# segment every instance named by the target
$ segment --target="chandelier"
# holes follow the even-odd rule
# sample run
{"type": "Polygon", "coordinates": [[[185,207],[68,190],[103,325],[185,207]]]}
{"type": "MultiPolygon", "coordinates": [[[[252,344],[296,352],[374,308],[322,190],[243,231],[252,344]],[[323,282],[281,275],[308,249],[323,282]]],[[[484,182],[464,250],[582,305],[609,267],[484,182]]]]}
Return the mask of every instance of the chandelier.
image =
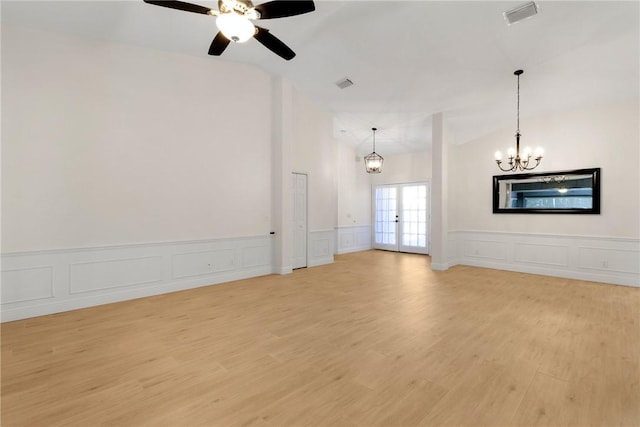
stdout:
{"type": "Polygon", "coordinates": [[[373,152],[364,157],[364,160],[366,172],[371,174],[373,173],[377,174],[382,172],[382,167],[384,158],[375,152],[375,133],[377,130],[377,128],[372,128],[373,134],[373,152]]]}
{"type": "Polygon", "coordinates": [[[521,135],[520,131],[519,122],[520,92],[520,86],[519,82],[521,73],[522,75],[524,70],[516,70],[513,74],[517,76],[517,119],[516,142],[516,149],[510,148],[507,153],[507,158],[508,162],[505,168],[502,165],[502,154],[499,150],[495,154],[496,163],[501,170],[509,172],[533,170],[540,164],[543,156],[543,151],[541,148],[537,148],[533,154],[529,147],[524,148],[522,154],[520,151],[520,139],[521,135]],[[532,160],[535,160],[535,164],[532,164],[532,160]]]}

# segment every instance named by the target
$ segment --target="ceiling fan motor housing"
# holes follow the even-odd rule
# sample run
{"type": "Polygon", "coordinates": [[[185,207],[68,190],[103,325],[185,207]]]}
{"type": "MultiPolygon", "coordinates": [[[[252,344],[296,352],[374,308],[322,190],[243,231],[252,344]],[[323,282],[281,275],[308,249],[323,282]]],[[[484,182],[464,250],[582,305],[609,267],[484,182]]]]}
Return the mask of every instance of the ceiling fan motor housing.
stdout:
{"type": "Polygon", "coordinates": [[[218,7],[221,13],[227,13],[234,12],[246,17],[250,19],[259,19],[259,13],[255,11],[253,3],[249,0],[218,0],[218,7]],[[251,10],[252,13],[248,14],[251,10]]]}

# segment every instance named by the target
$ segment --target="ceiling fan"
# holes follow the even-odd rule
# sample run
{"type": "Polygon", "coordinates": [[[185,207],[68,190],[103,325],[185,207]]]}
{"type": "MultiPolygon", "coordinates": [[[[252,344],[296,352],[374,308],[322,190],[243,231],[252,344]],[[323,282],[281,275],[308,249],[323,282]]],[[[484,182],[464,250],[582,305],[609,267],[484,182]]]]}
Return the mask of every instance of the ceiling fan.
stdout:
{"type": "Polygon", "coordinates": [[[262,19],[272,19],[298,15],[314,11],[315,6],[313,1],[303,1],[275,0],[254,6],[251,0],[218,0],[218,10],[211,9],[206,7],[180,1],[158,0],[144,0],[145,3],[196,13],[208,15],[216,17],[216,21],[219,31],[211,43],[208,54],[218,56],[222,54],[231,41],[242,43],[252,37],[276,54],[287,60],[294,58],[296,54],[279,39],[271,34],[268,29],[257,26],[252,21],[262,19]]]}

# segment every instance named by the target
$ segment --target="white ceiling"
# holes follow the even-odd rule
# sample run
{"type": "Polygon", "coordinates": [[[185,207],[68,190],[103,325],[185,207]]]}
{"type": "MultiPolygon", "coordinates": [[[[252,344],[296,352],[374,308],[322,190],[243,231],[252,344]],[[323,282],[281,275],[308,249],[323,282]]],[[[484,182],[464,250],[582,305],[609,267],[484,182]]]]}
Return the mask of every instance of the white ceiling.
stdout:
{"type": "MultiPolygon", "coordinates": [[[[292,61],[284,61],[253,39],[242,45],[231,44],[222,57],[209,57],[211,61],[233,61],[253,64],[269,72],[285,77],[316,104],[334,115],[334,136],[364,153],[371,149],[371,127],[378,127],[375,150],[385,155],[422,150],[430,144],[430,115],[444,111],[454,143],[464,143],[494,130],[515,125],[516,83],[513,71],[521,67],[525,72],[521,79],[521,128],[525,130],[527,117],[589,105],[613,102],[640,97],[640,3],[636,1],[539,1],[540,14],[528,20],[507,27],[501,13],[522,3],[517,1],[327,1],[319,0],[314,13],[293,17],[259,22],[298,53],[292,61]],[[356,85],[343,90],[336,87],[334,82],[349,77],[356,85]]],[[[159,7],[136,1],[23,1],[2,1],[2,25],[17,25],[207,57],[208,46],[218,30],[212,17],[159,7]]],[[[217,0],[193,0],[197,4],[217,9],[217,0]]]]}

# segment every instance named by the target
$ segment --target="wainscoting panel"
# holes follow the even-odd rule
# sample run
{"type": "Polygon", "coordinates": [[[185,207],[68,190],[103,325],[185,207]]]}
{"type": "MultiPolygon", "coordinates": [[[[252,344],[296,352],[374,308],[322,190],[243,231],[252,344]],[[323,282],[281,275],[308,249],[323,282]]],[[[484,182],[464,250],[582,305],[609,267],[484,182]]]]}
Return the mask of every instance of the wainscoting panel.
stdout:
{"type": "Polygon", "coordinates": [[[248,246],[242,248],[242,268],[266,267],[270,267],[270,262],[271,256],[268,245],[262,245],[258,246],[248,246]]]}
{"type": "Polygon", "coordinates": [[[11,270],[3,270],[1,276],[1,299],[2,303],[14,303],[49,298],[53,297],[53,267],[50,266],[46,267],[40,267],[26,268],[11,270]],[[14,285],[10,287],[5,285],[9,283],[14,285]]]}
{"type": "Polygon", "coordinates": [[[272,272],[272,236],[256,236],[184,242],[176,242],[28,252],[2,254],[1,321],[10,321],[120,301],[269,274],[272,272]]]}
{"type": "Polygon", "coordinates": [[[449,254],[450,266],[459,264],[560,277],[631,286],[640,286],[640,239],[613,238],[596,236],[578,236],[480,231],[468,231],[453,231],[449,233],[449,254]]]}
{"type": "Polygon", "coordinates": [[[534,244],[521,242],[515,242],[514,262],[519,263],[560,267],[568,267],[568,255],[569,247],[565,245],[534,244]]]}
{"type": "Polygon", "coordinates": [[[601,272],[613,272],[635,274],[640,274],[640,259],[638,251],[629,250],[613,249],[590,247],[579,247],[579,257],[580,267],[586,269],[597,270],[601,272]]]}
{"type": "Polygon", "coordinates": [[[337,243],[336,253],[339,254],[368,250],[372,248],[372,244],[371,225],[362,225],[360,226],[344,226],[336,227],[335,232],[335,239],[337,243]]]}
{"type": "Polygon", "coordinates": [[[146,284],[162,282],[162,257],[158,256],[151,257],[96,261],[80,263],[74,263],[70,265],[70,294],[95,291],[121,287],[129,287],[146,284]]]}
{"type": "Polygon", "coordinates": [[[318,230],[309,232],[308,249],[308,267],[310,267],[332,263],[334,260],[333,256],[334,250],[334,230],[318,230]]]}
{"type": "Polygon", "coordinates": [[[205,275],[217,272],[232,271],[235,267],[235,254],[233,248],[228,248],[211,251],[177,254],[172,257],[173,277],[175,279],[205,275]]]}
{"type": "Polygon", "coordinates": [[[501,241],[470,239],[465,239],[463,242],[463,253],[466,258],[474,258],[491,260],[496,261],[502,261],[506,260],[506,254],[507,252],[506,243],[501,241]]]}

